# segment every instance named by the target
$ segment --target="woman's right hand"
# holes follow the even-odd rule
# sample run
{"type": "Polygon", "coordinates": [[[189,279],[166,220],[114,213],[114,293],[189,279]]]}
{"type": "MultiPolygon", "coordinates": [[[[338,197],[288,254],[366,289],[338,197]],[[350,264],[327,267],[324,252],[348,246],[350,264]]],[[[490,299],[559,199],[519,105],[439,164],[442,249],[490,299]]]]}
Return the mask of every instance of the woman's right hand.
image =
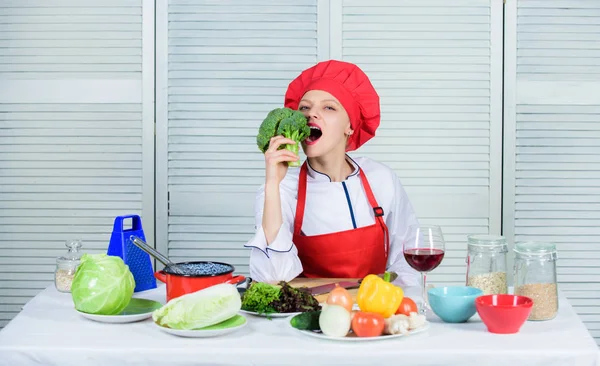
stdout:
{"type": "Polygon", "coordinates": [[[282,136],[273,136],[270,141],[269,147],[265,153],[266,173],[266,182],[278,185],[282,181],[286,174],[288,169],[288,162],[292,161],[297,161],[300,157],[287,149],[279,149],[281,145],[292,144],[296,144],[296,142],[290,139],[285,138],[282,136]]]}

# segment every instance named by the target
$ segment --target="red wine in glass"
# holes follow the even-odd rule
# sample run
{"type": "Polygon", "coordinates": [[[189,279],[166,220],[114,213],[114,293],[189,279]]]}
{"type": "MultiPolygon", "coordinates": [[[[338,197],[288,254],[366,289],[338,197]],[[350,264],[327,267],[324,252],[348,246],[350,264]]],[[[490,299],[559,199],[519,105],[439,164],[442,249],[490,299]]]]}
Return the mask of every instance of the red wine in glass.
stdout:
{"type": "Polygon", "coordinates": [[[408,229],[407,236],[403,245],[403,251],[406,261],[410,267],[421,273],[422,283],[422,303],[419,312],[425,314],[429,305],[427,304],[426,283],[427,273],[438,267],[442,261],[445,253],[445,242],[441,228],[436,225],[411,225],[408,229]]]}
{"type": "Polygon", "coordinates": [[[411,267],[420,272],[428,272],[438,267],[440,263],[441,263],[445,253],[442,249],[428,248],[412,248],[404,251],[404,255],[407,262],[411,267]]]}

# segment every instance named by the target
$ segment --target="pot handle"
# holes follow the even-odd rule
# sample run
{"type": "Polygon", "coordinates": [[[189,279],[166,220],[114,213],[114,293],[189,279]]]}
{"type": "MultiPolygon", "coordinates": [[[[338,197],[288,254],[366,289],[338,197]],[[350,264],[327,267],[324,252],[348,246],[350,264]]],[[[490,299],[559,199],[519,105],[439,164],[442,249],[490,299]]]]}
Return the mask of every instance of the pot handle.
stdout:
{"type": "Polygon", "coordinates": [[[241,275],[239,275],[234,277],[233,277],[227,280],[225,283],[234,284],[238,284],[246,280],[245,276],[241,275]]]}
{"type": "Polygon", "coordinates": [[[167,282],[166,275],[162,269],[161,271],[154,272],[154,277],[160,281],[164,283],[166,283],[167,282]]]}

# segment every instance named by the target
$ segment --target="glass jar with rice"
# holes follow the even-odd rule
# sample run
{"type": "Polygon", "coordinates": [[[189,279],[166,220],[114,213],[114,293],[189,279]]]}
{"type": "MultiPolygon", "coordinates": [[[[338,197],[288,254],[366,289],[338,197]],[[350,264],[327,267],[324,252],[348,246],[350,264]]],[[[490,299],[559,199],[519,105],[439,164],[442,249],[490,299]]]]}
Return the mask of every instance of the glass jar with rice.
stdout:
{"type": "Polygon", "coordinates": [[[481,289],[485,295],[492,294],[505,294],[508,292],[507,279],[507,258],[508,248],[506,240],[503,236],[482,234],[468,235],[468,251],[466,260],[467,266],[467,274],[466,285],[481,289]]]}
{"type": "Polygon", "coordinates": [[[80,263],[80,261],[82,254],[79,250],[82,246],[82,241],[77,239],[68,241],[65,244],[68,249],[67,253],[63,256],[56,258],[55,283],[56,289],[61,292],[70,293],[73,279],[77,268],[80,263]]]}
{"type": "Polygon", "coordinates": [[[557,253],[555,244],[529,241],[516,243],[514,249],[515,256],[514,265],[514,294],[528,297],[533,300],[533,307],[528,320],[549,320],[554,318],[558,311],[558,296],[556,262],[557,258],[557,253]]]}

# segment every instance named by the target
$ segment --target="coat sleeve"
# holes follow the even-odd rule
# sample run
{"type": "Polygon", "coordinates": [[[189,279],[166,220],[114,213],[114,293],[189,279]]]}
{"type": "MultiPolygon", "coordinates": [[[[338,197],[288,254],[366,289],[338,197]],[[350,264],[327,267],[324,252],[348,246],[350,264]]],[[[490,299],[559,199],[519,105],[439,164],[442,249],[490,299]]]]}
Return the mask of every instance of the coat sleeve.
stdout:
{"type": "Polygon", "coordinates": [[[392,172],[393,178],[394,192],[389,214],[386,220],[390,237],[390,249],[387,266],[387,270],[397,272],[398,278],[393,282],[402,287],[420,286],[419,272],[410,267],[404,258],[403,249],[403,245],[404,241],[409,240],[408,226],[419,224],[416,215],[405,190],[396,174],[392,172]]]}
{"type": "Polygon", "coordinates": [[[262,219],[264,207],[264,200],[265,196],[264,185],[258,190],[255,203],[255,234],[244,246],[251,249],[249,266],[250,276],[253,280],[261,282],[276,283],[280,281],[290,281],[299,275],[303,270],[301,262],[298,256],[298,252],[292,240],[296,201],[294,189],[293,190],[281,183],[280,187],[282,218],[282,224],[278,232],[274,241],[268,246],[262,224],[262,219]]]}

